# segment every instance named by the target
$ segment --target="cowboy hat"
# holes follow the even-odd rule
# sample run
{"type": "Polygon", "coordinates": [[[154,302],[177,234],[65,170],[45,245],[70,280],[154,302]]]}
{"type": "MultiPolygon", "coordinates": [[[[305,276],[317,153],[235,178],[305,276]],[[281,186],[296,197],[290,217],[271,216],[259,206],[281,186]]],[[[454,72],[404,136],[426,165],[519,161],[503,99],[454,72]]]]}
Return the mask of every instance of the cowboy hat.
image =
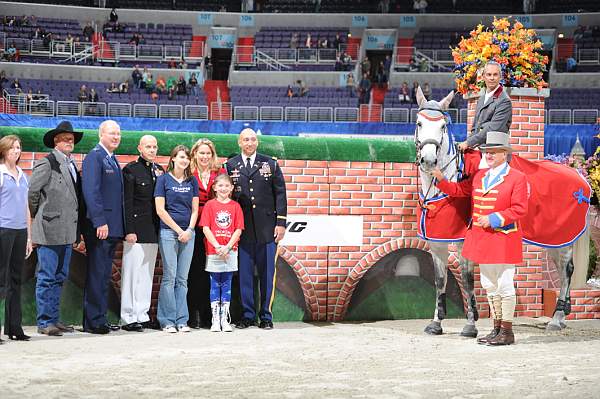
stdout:
{"type": "Polygon", "coordinates": [[[72,124],[68,121],[61,121],[56,128],[49,131],[44,135],[43,141],[45,146],[49,148],[55,148],[54,140],[55,136],[61,133],[69,133],[73,134],[74,138],[74,144],[76,144],[81,140],[83,136],[83,132],[77,132],[73,131],[72,124]]]}
{"type": "Polygon", "coordinates": [[[513,150],[509,143],[509,136],[506,132],[493,131],[487,132],[486,143],[479,146],[482,151],[491,150],[503,150],[508,152],[512,152],[513,150]]]}

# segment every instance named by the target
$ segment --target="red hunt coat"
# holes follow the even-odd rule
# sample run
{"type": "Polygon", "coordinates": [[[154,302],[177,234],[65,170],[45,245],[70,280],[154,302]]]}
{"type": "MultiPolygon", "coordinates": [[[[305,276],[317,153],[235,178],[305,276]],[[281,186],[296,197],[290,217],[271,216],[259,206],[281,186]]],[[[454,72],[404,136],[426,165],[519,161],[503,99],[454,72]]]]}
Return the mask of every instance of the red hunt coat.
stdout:
{"type": "Polygon", "coordinates": [[[519,220],[527,214],[528,202],[528,184],[524,174],[506,164],[498,176],[490,180],[488,175],[489,169],[480,170],[470,179],[456,183],[445,180],[438,182],[437,187],[445,193],[452,197],[472,197],[472,219],[466,234],[462,254],[466,258],[478,264],[521,264],[523,260],[522,240],[523,234],[519,220]],[[478,217],[489,215],[490,227],[484,228],[477,222],[478,217]]]}

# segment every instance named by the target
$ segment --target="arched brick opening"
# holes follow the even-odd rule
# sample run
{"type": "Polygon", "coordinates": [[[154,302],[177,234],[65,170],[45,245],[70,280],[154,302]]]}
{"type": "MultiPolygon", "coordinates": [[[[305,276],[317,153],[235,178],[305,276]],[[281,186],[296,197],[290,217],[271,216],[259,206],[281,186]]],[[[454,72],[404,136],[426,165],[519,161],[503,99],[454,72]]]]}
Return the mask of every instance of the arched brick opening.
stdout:
{"type": "MultiPolygon", "coordinates": [[[[295,273],[300,283],[305,300],[306,306],[310,314],[312,320],[319,320],[321,319],[316,295],[313,284],[309,274],[306,270],[301,261],[297,259],[293,253],[285,247],[279,247],[279,256],[284,260],[285,260],[295,273]]],[[[324,314],[322,318],[326,318],[324,314]]]]}
{"type": "MultiPolygon", "coordinates": [[[[333,320],[338,321],[343,319],[346,314],[353,293],[357,285],[366,272],[372,267],[381,259],[392,252],[403,249],[418,249],[429,252],[429,246],[426,241],[415,238],[408,238],[404,239],[398,239],[390,241],[374,249],[363,257],[350,272],[344,283],[336,302],[335,311],[332,316],[333,320]]],[[[449,258],[449,269],[458,283],[463,297],[463,308],[466,303],[462,282],[460,278],[460,266],[455,256],[452,253],[449,258]]]]}

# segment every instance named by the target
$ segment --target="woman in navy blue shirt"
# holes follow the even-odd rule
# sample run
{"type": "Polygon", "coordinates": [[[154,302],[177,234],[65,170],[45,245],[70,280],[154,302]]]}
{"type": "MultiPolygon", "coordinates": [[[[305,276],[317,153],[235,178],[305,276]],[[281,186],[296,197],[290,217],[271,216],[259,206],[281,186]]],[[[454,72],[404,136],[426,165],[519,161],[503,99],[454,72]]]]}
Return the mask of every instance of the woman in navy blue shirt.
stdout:
{"type": "Polygon", "coordinates": [[[187,322],[189,317],[186,298],[187,294],[187,279],[194,248],[194,230],[198,214],[199,193],[197,181],[192,174],[190,168],[190,153],[187,147],[178,144],[171,152],[166,174],[158,177],[154,193],[157,213],[161,220],[160,227],[159,248],[163,264],[163,273],[158,302],[158,320],[164,331],[171,333],[190,331],[187,322]]]}

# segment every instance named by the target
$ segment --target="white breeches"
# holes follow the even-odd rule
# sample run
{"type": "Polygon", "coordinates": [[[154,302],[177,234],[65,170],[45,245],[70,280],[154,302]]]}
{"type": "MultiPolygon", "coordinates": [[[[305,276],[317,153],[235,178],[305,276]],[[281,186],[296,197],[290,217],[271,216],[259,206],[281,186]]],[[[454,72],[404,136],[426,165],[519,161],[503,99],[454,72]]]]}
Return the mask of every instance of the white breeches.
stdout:
{"type": "Polygon", "coordinates": [[[128,324],[137,322],[142,323],[149,320],[148,312],[150,308],[154,271],[158,249],[158,244],[132,244],[125,242],[123,244],[123,252],[121,276],[121,318],[123,323],[128,324]]]}
{"type": "Polygon", "coordinates": [[[481,281],[482,286],[486,291],[487,295],[497,295],[501,297],[514,296],[515,294],[514,279],[515,269],[515,265],[509,264],[487,264],[483,265],[480,265],[481,281]]]}

